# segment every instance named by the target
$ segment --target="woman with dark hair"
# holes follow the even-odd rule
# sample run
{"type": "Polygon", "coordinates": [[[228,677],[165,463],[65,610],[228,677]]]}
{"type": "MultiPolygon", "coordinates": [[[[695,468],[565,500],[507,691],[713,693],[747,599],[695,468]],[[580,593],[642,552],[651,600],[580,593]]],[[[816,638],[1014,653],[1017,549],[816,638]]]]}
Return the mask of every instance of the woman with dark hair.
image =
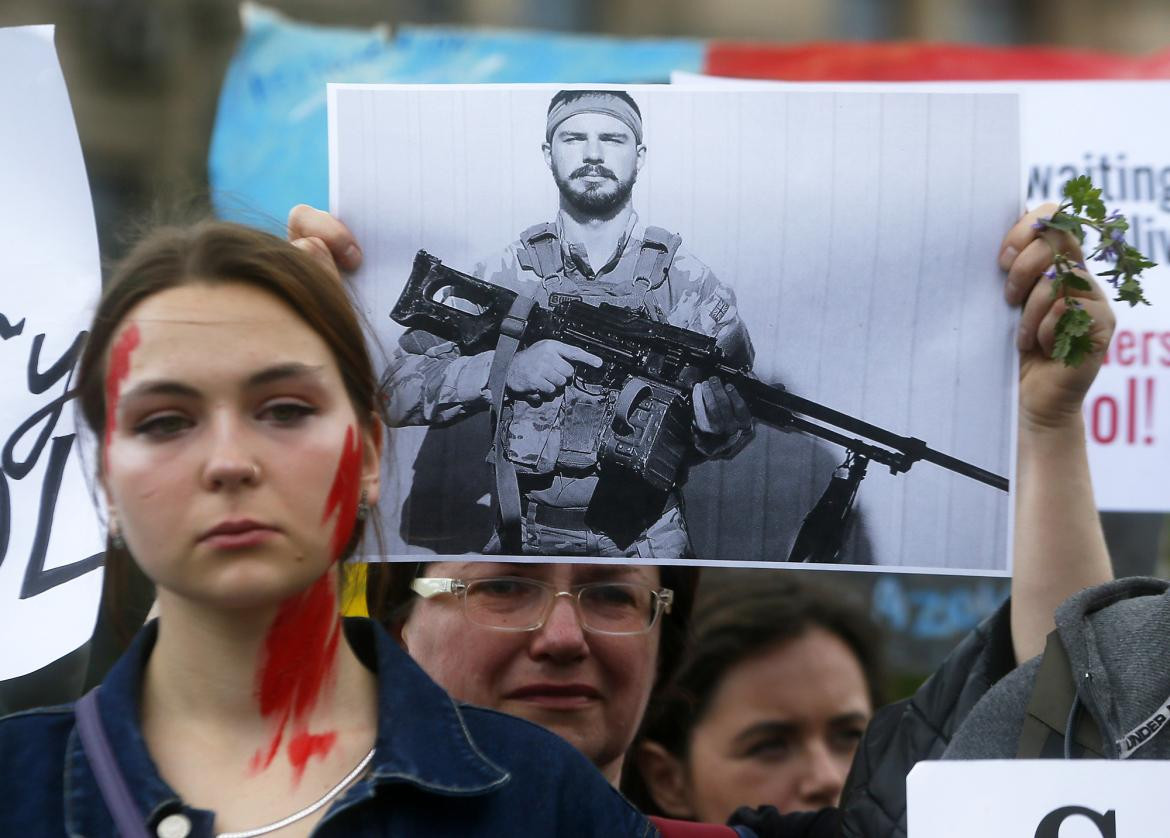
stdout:
{"type": "Polygon", "coordinates": [[[625,788],[632,800],[646,812],[709,822],[725,822],[740,805],[772,805],[782,812],[818,809],[838,804],[856,749],[875,708],[881,705],[878,630],[862,611],[815,587],[750,573],[720,586],[712,596],[700,598],[687,651],[674,677],[652,699],[640,737],[630,757],[637,768],[628,773],[625,788]]]}
{"type": "Polygon", "coordinates": [[[0,720],[0,781],[7,793],[0,817],[1,835],[165,836],[376,835],[652,834],[652,827],[572,748],[540,728],[507,716],[453,703],[373,621],[339,618],[338,571],[361,539],[370,506],[378,500],[382,433],[374,375],[359,321],[342,285],[322,261],[282,240],[236,225],[209,222],[157,231],[139,244],[119,266],[97,308],[77,378],[82,414],[100,447],[97,476],[108,511],[110,572],[133,560],[156,585],[158,618],[147,624],[99,687],[74,705],[28,711],[0,720]]]}

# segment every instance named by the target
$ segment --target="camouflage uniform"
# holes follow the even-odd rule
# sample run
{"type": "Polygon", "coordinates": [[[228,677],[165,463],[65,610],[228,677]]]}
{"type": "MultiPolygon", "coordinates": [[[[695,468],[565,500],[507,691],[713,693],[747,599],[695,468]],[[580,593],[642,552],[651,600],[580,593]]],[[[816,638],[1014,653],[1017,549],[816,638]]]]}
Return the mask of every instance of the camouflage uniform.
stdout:
{"type": "MultiPolygon", "coordinates": [[[[649,496],[628,481],[606,485],[597,468],[597,441],[600,429],[594,420],[613,392],[574,381],[557,397],[534,406],[522,401],[513,402],[504,455],[515,465],[521,481],[524,551],[545,554],[679,558],[691,554],[677,489],[666,498],[649,496]],[[609,523],[627,517],[635,520],[634,529],[609,523]]],[[[733,291],[716,279],[710,269],[681,246],[681,238],[643,224],[633,212],[615,252],[601,268],[593,269],[582,246],[565,240],[561,219],[529,228],[497,258],[477,265],[475,275],[534,299],[546,307],[553,295],[578,297],[594,305],[603,302],[639,309],[655,320],[715,337],[719,345],[735,365],[751,365],[755,352],[738,314],[733,291]]],[[[453,343],[414,329],[400,338],[400,349],[382,381],[391,425],[444,425],[489,407],[488,375],[494,352],[463,356],[453,343]]],[[[700,457],[718,456],[731,448],[698,449],[700,457]]],[[[498,546],[494,538],[484,552],[493,552],[498,546]]]]}

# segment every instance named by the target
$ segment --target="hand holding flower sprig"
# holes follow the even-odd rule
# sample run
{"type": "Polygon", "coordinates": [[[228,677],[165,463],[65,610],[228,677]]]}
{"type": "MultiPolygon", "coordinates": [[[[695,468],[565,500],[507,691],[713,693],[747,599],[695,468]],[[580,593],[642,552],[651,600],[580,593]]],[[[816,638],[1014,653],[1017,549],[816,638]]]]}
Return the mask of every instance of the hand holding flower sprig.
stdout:
{"type": "MultiPolygon", "coordinates": [[[[1063,190],[1064,199],[1050,217],[1042,217],[1032,225],[1037,231],[1058,230],[1072,233],[1083,245],[1088,227],[1096,231],[1100,238],[1088,259],[1112,264],[1113,268],[1096,274],[1107,280],[1117,293],[1115,300],[1131,305],[1147,304],[1139,279],[1141,272],[1157,265],[1124,239],[1129,227],[1128,221],[1118,212],[1107,213],[1100,191],[1086,175],[1067,181],[1063,190]]],[[[1068,366],[1078,367],[1095,348],[1090,337],[1092,319],[1080,301],[1069,293],[1071,289],[1088,291],[1092,286],[1084,274],[1087,269],[1085,262],[1076,261],[1049,240],[1052,249],[1052,265],[1043,275],[1051,281],[1052,298],[1063,297],[1066,308],[1056,324],[1052,357],[1068,366]]]]}

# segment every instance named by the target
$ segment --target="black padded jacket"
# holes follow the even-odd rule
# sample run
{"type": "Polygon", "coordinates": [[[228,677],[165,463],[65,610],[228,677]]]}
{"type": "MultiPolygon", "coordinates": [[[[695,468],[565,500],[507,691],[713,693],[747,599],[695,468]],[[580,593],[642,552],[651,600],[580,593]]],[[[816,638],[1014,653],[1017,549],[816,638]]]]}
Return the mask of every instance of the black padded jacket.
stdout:
{"type": "Polygon", "coordinates": [[[967,635],[912,697],[881,708],[871,721],[857,753],[842,798],[841,837],[850,838],[906,838],[906,776],[917,761],[940,758],[963,719],[989,688],[1016,666],[1012,644],[1008,602],[967,635]]]}

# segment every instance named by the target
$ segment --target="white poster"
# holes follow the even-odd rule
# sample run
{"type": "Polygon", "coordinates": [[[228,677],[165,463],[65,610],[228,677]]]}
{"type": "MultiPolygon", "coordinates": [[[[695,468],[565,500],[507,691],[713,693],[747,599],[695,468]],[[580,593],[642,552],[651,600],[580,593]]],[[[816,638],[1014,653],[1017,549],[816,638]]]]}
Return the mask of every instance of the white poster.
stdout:
{"type": "Polygon", "coordinates": [[[0,681],[33,672],[83,645],[93,631],[101,586],[102,538],[90,489],[76,438],[72,389],[86,316],[100,287],[99,257],[91,199],[69,100],[54,49],[52,26],[0,29],[0,111],[5,117],[0,137],[0,265],[0,371],[4,396],[0,405],[0,681]]]}
{"type": "Polygon", "coordinates": [[[1170,784],[1170,765],[1163,761],[1047,760],[1007,760],[999,761],[926,761],[916,764],[907,778],[908,838],[986,838],[992,836],[1028,838],[1146,838],[1166,834],[1164,798],[1160,792],[1170,784]]]}
{"type": "MultiPolygon", "coordinates": [[[[1091,467],[1097,503],[1103,511],[1170,512],[1170,380],[1170,151],[1150,120],[1161,104],[1170,102],[1170,81],[1011,82],[933,82],[901,84],[798,84],[720,79],[680,74],[674,80],[682,84],[810,90],[895,91],[1016,92],[1020,95],[1021,153],[1027,204],[1031,207],[1047,201],[1059,202],[1062,186],[1072,177],[1088,174],[1099,188],[1108,207],[1123,212],[1132,224],[1128,240],[1159,265],[1143,274],[1144,293],[1152,305],[1135,307],[1114,303],[1118,329],[1102,370],[1087,399],[1085,409],[1091,467]]],[[[1092,263],[1094,272],[1108,269],[1104,263],[1092,263]]]]}
{"type": "MultiPolygon", "coordinates": [[[[1010,473],[1015,378],[1011,319],[995,263],[999,240],[1020,209],[1016,98],[1002,95],[890,95],[688,91],[658,86],[625,88],[639,112],[643,161],[630,180],[631,233],[623,241],[643,242],[642,225],[682,239],[670,271],[708,272],[735,297],[717,316],[740,318],[755,348],[752,374],[791,393],[926,446],[971,467],[967,476],[923,459],[897,475],[875,460],[858,487],[855,511],[838,560],[845,564],[947,572],[1007,572],[1008,494],[969,475],[971,470],[994,479],[1010,473]]],[[[539,260],[539,230],[561,236],[567,173],[543,149],[557,86],[354,86],[330,87],[331,210],[354,230],[366,257],[355,283],[391,370],[405,357],[414,378],[390,386],[390,406],[406,417],[390,435],[382,509],[388,556],[481,552],[493,533],[488,399],[483,396],[489,357],[462,355],[466,375],[430,403],[408,388],[430,387],[427,353],[389,317],[421,249],[451,268],[491,280],[505,263],[539,260]]],[[[788,558],[800,526],[846,458],[842,446],[757,421],[754,440],[732,458],[693,462],[680,478],[680,500],[666,500],[668,513],[684,517],[693,549],[681,561],[757,564],[788,558]]],[[[548,494],[563,485],[540,468],[567,469],[559,455],[555,466],[522,463],[520,482],[535,498],[523,512],[539,525],[548,494]]],[[[599,277],[629,254],[619,248],[611,260],[562,241],[561,254],[599,277]]],[[[540,540],[532,552],[555,559],[591,548],[540,540]]],[[[652,540],[638,562],[679,559],[669,544],[652,540]]],[[[660,305],[666,323],[679,322],[674,302],[660,305]]],[[[598,505],[596,493],[583,514],[588,522],[598,505]]],[[[572,517],[558,508],[550,526],[572,517]]],[[[618,473],[601,461],[601,480],[618,473]]]]}

